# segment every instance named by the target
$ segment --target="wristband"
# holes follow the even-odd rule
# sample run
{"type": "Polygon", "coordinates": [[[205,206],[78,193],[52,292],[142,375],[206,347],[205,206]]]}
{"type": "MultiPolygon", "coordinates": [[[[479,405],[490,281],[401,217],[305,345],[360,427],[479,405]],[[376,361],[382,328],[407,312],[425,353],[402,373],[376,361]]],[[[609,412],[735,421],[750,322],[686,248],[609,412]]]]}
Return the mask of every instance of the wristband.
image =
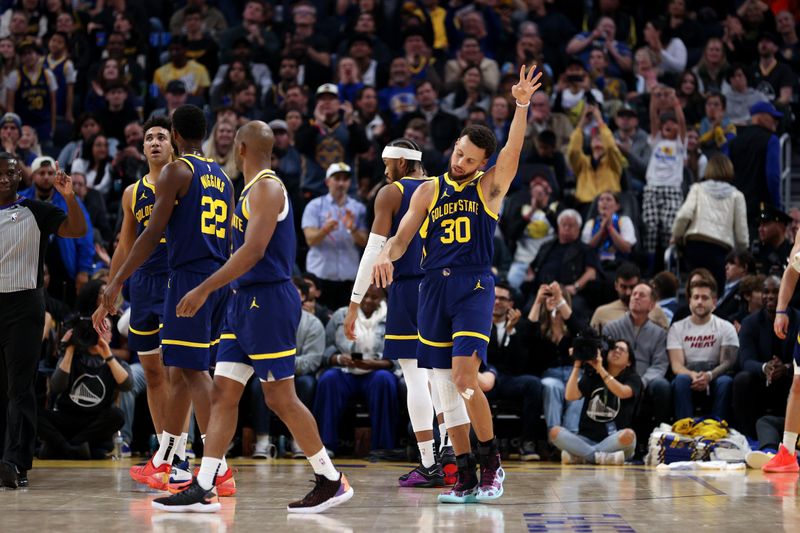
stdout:
{"type": "Polygon", "coordinates": [[[776,310],[775,313],[777,314],[788,315],[788,310],[776,310]]]}
{"type": "Polygon", "coordinates": [[[524,105],[519,103],[518,101],[515,101],[517,107],[522,108],[528,108],[530,105],[530,101],[524,105]]]}
{"type": "Polygon", "coordinates": [[[567,305],[566,299],[562,298],[555,307],[557,309],[561,308],[563,306],[567,305]]]}

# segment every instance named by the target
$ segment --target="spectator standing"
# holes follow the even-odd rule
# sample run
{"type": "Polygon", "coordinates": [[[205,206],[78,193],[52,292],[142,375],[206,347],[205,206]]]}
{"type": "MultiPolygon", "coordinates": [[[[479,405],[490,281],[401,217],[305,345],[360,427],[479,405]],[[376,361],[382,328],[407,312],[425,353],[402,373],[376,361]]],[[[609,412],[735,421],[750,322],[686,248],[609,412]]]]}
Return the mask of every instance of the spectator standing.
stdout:
{"type": "Polygon", "coordinates": [[[643,32],[644,40],[648,48],[655,53],[658,59],[658,66],[663,73],[672,74],[679,74],[685,70],[688,58],[686,46],[679,38],[672,36],[673,32],[664,19],[659,19],[655,21],[649,21],[645,24],[643,32]]]}
{"type": "Polygon", "coordinates": [[[69,138],[69,129],[74,122],[74,95],[78,72],[69,56],[67,36],[63,33],[57,32],[50,36],[48,43],[48,53],[44,61],[44,67],[52,72],[56,79],[58,87],[56,94],[56,111],[57,121],[62,120],[61,128],[55,131],[60,132],[67,128],[66,138],[69,138]]]}
{"type": "Polygon", "coordinates": [[[682,187],[684,162],[687,153],[686,140],[686,125],[682,109],[673,89],[659,87],[654,93],[650,103],[650,112],[651,130],[650,141],[652,151],[646,174],[647,183],[644,190],[642,213],[642,218],[645,225],[644,246],[647,257],[648,273],[653,274],[657,249],[668,249],[675,217],[683,201],[682,187]],[[663,100],[673,109],[673,113],[658,114],[658,107],[663,100]]]}
{"type": "Polygon", "coordinates": [[[0,289],[4,303],[2,310],[5,327],[0,334],[0,361],[4,368],[7,402],[6,421],[6,435],[0,470],[0,484],[9,488],[28,485],[27,471],[32,468],[37,421],[34,382],[45,321],[44,266],[50,235],[57,234],[64,238],[83,237],[87,232],[86,218],[72,190],[70,177],[59,171],[51,180],[50,187],[55,187],[66,211],[53,204],[20,196],[17,189],[21,180],[21,170],[16,159],[8,153],[0,153],[0,205],[4,216],[0,217],[0,247],[4,252],[0,265],[0,289]]]}
{"type": "Polygon", "coordinates": [[[758,51],[759,59],[753,67],[752,84],[757,90],[763,93],[775,106],[787,106],[793,101],[793,89],[797,82],[797,74],[793,72],[790,66],[778,61],[778,52],[781,45],[779,37],[773,33],[765,32],[758,37],[758,51]]]}
{"type": "Polygon", "coordinates": [[[639,127],[639,118],[634,108],[626,104],[618,109],[614,117],[616,128],[614,136],[617,146],[627,162],[625,169],[633,188],[638,191],[643,189],[646,175],[647,166],[649,162],[651,151],[647,133],[639,127]]]}
{"type": "Polygon", "coordinates": [[[716,154],[710,159],[702,182],[692,185],[685,201],[676,215],[672,228],[672,239],[684,245],[684,259],[689,269],[704,267],[711,271],[715,278],[719,287],[723,287],[725,282],[725,259],[732,250],[742,251],[747,249],[749,241],[744,195],[732,185],[734,178],[734,168],[729,158],[721,154],[716,154]]]}
{"type": "Polygon", "coordinates": [[[325,182],[329,191],[327,195],[314,199],[306,206],[302,219],[302,226],[306,241],[310,248],[306,261],[307,270],[319,277],[322,294],[321,300],[324,305],[337,309],[347,303],[353,281],[357,272],[360,255],[359,249],[366,245],[368,234],[365,218],[366,210],[363,204],[346,195],[352,180],[352,169],[344,163],[334,163],[327,170],[325,182]]]}
{"type": "Polygon", "coordinates": [[[636,446],[636,435],[632,429],[635,412],[642,389],[641,380],[636,372],[634,350],[627,341],[618,340],[610,350],[606,361],[598,351],[596,359],[584,362],[575,360],[566,387],[566,399],[571,402],[584,398],[578,435],[562,427],[551,428],[549,434],[551,442],[562,451],[562,463],[571,464],[585,462],[593,464],[622,464],[633,457],[636,446]],[[585,364],[590,367],[581,378],[581,367],[585,364]]]}
{"type": "Polygon", "coordinates": [[[793,353],[800,317],[800,313],[792,308],[787,308],[788,326],[788,339],[781,339],[775,335],[773,324],[775,319],[780,280],[777,276],[769,276],[763,283],[764,308],[742,320],[739,336],[740,343],[739,362],[740,371],[736,375],[732,387],[733,409],[738,423],[737,427],[750,438],[756,438],[756,420],[768,412],[773,415],[783,416],[786,408],[786,400],[793,381],[793,353]]]}
{"type": "Polygon", "coordinates": [[[672,324],[666,341],[672,370],[675,375],[672,386],[676,419],[693,417],[695,402],[704,396],[712,399],[711,416],[727,421],[733,379],[729,374],[736,364],[739,341],[736,331],[732,324],[712,314],[716,299],[716,288],[714,282],[696,281],[689,286],[691,316],[672,324]]]}
{"type": "Polygon", "coordinates": [[[750,107],[751,125],[738,128],[736,138],[729,143],[729,151],[735,172],[734,185],[745,195],[748,220],[752,234],[755,227],[760,204],[764,203],[781,208],[780,179],[780,143],[776,133],[778,123],[783,117],[783,113],[778,112],[770,102],[759,102],[750,107]]]}
{"type": "Polygon", "coordinates": [[[394,448],[397,415],[399,411],[397,392],[397,377],[393,374],[394,363],[383,358],[383,351],[386,320],[386,304],[383,290],[372,285],[361,302],[355,324],[356,341],[351,341],[346,338],[344,330],[344,318],[348,308],[344,307],[334,313],[326,329],[328,344],[325,354],[327,359],[323,359],[330,368],[320,376],[314,403],[315,418],[319,421],[321,438],[326,448],[334,452],[338,451],[338,426],[347,402],[357,396],[367,401],[372,427],[371,450],[394,448]]]}

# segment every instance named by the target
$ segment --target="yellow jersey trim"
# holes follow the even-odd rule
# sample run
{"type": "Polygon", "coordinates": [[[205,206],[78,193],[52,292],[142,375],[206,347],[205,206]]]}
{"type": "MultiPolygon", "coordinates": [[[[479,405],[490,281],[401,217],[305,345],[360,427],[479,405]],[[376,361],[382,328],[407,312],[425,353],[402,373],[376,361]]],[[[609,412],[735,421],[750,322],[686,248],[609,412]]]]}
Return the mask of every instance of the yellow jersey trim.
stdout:
{"type": "MultiPolygon", "coordinates": [[[[434,193],[431,201],[427,209],[428,215],[425,219],[419,231],[420,238],[426,239],[427,237],[430,220],[430,212],[432,211],[439,199],[439,179],[433,179],[432,181],[434,184],[434,193]]],[[[423,257],[425,252],[423,246],[423,257]]]]}
{"type": "Polygon", "coordinates": [[[220,338],[222,340],[233,340],[237,339],[236,335],[232,333],[224,333],[226,334],[222,334],[220,338]]]}
{"type": "Polygon", "coordinates": [[[136,211],[135,207],[138,199],[138,187],[141,180],[136,182],[135,181],[134,186],[132,192],[131,209],[135,217],[135,211],[136,211]]]}
{"type": "Polygon", "coordinates": [[[195,168],[193,163],[189,161],[186,157],[181,157],[176,160],[186,163],[191,169],[193,173],[195,172],[195,168]]]}
{"type": "Polygon", "coordinates": [[[453,338],[465,336],[478,338],[486,342],[490,342],[490,338],[487,336],[477,332],[467,331],[459,331],[452,334],[453,338]]]}
{"type": "Polygon", "coordinates": [[[152,190],[155,195],[156,190],[155,185],[155,184],[150,183],[148,179],[149,174],[146,174],[141,180],[145,186],[152,190]]]}
{"type": "Polygon", "coordinates": [[[194,154],[184,154],[184,156],[180,159],[187,157],[192,157],[201,161],[206,162],[214,162],[214,160],[210,158],[208,158],[194,154]]]}
{"type": "Polygon", "coordinates": [[[398,181],[396,181],[391,184],[395,185],[401,192],[402,193],[404,193],[404,186],[398,181]]]}
{"type": "Polygon", "coordinates": [[[249,219],[248,198],[246,197],[242,202],[242,213],[243,217],[247,220],[249,220],[249,219]]]}
{"type": "Polygon", "coordinates": [[[468,185],[476,180],[479,180],[484,173],[478,170],[472,178],[461,183],[456,182],[449,177],[449,173],[444,173],[444,179],[447,184],[453,186],[456,192],[462,192],[468,185]]]}
{"type": "Polygon", "coordinates": [[[435,347],[440,347],[444,348],[451,347],[455,344],[452,342],[440,342],[430,341],[424,338],[420,335],[418,335],[419,341],[427,345],[435,347]]]}
{"type": "Polygon", "coordinates": [[[414,334],[415,335],[395,335],[387,334],[383,337],[387,340],[418,340],[418,335],[414,334]]]}
{"type": "Polygon", "coordinates": [[[499,216],[491,210],[488,206],[483,194],[481,183],[481,178],[479,178],[476,186],[479,198],[484,209],[487,214],[495,220],[499,220],[499,216]]]}
{"type": "Polygon", "coordinates": [[[211,343],[203,343],[186,341],[178,340],[166,339],[162,339],[161,344],[164,345],[170,345],[187,347],[196,348],[209,348],[211,345],[211,343]]]}
{"type": "Polygon", "coordinates": [[[141,331],[129,326],[129,331],[137,335],[144,336],[148,336],[157,334],[160,332],[160,328],[158,329],[147,331],[141,331]]]}
{"type": "Polygon", "coordinates": [[[293,349],[277,352],[270,353],[256,354],[249,355],[249,358],[253,360],[257,360],[276,359],[291,356],[296,354],[296,348],[293,349]]]}

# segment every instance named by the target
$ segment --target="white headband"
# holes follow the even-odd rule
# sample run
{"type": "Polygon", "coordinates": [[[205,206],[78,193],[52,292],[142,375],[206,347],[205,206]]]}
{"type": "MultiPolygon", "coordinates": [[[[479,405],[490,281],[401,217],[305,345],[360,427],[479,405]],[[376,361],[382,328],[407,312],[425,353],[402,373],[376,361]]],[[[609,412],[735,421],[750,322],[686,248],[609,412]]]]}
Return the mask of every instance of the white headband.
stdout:
{"type": "Polygon", "coordinates": [[[402,158],[407,160],[420,161],[422,160],[422,153],[419,151],[396,146],[386,146],[382,153],[382,158],[391,159],[398,159],[402,158]]]}

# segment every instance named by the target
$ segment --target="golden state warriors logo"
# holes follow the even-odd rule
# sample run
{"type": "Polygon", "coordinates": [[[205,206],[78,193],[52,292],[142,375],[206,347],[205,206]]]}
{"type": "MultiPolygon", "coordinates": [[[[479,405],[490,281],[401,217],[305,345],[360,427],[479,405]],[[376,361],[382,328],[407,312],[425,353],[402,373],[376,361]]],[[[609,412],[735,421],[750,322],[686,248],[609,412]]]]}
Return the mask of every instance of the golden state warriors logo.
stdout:
{"type": "Polygon", "coordinates": [[[256,298],[254,296],[249,307],[249,309],[260,309],[260,308],[256,302],[256,298]]]}

